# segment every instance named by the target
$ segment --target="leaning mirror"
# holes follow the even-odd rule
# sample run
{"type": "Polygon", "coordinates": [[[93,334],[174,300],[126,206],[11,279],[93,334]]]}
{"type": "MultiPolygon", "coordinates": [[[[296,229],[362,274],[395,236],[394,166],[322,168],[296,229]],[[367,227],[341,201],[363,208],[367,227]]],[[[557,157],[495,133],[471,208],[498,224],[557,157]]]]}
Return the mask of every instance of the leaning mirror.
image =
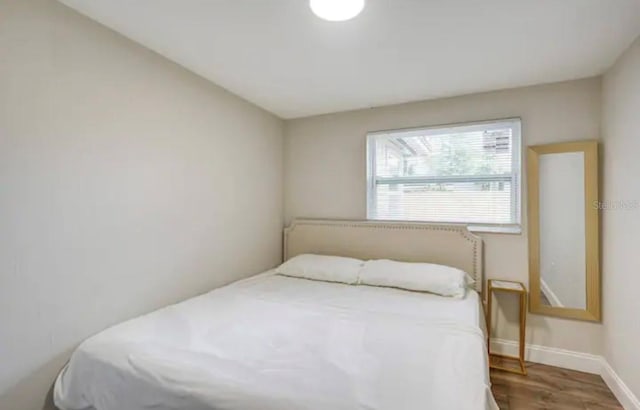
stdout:
{"type": "Polygon", "coordinates": [[[583,320],[600,321],[600,295],[598,193],[598,145],[596,141],[579,142],[534,146],[528,147],[528,214],[530,293],[530,312],[583,320]]]}

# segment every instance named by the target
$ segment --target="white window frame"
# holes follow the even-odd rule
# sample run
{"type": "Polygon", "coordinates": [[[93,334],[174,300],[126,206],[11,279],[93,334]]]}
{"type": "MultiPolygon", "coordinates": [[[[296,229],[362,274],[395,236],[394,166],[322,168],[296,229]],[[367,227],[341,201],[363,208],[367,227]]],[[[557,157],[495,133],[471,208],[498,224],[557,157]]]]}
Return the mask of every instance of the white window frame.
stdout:
{"type": "Polygon", "coordinates": [[[376,138],[393,134],[401,134],[405,136],[419,135],[423,136],[436,135],[449,132],[462,132],[483,131],[491,128],[508,126],[513,130],[512,139],[512,147],[514,154],[512,160],[512,173],[493,176],[463,177],[456,176],[434,177],[414,177],[384,178],[386,183],[401,182],[442,182],[463,181],[467,182],[496,181],[501,179],[508,180],[513,188],[511,195],[511,210],[514,222],[507,224],[469,224],[457,222],[451,222],[420,220],[410,222],[425,222],[429,223],[465,225],[472,231],[481,232],[511,233],[518,234],[522,232],[521,220],[522,206],[522,189],[521,182],[522,178],[521,121],[520,117],[504,119],[414,128],[368,132],[366,141],[367,209],[367,220],[381,221],[374,217],[376,202],[376,186],[380,178],[376,179],[376,146],[375,142],[376,138]]]}

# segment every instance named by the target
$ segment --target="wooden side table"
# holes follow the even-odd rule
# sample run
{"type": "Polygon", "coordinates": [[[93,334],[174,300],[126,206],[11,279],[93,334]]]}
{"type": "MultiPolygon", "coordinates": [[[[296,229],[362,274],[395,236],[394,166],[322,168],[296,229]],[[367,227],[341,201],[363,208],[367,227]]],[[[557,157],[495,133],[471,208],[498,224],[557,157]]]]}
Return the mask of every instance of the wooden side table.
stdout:
{"type": "Polygon", "coordinates": [[[492,280],[488,280],[488,291],[487,296],[488,300],[487,309],[487,326],[488,348],[490,368],[502,370],[523,375],[527,374],[524,357],[525,355],[525,343],[527,291],[523,283],[514,281],[500,280],[492,280]],[[519,314],[520,318],[519,347],[519,356],[516,357],[500,354],[491,353],[490,343],[491,337],[492,305],[493,293],[498,291],[503,292],[515,293],[519,295],[520,299],[520,310],[519,314]],[[502,358],[518,360],[520,369],[507,367],[491,364],[491,356],[502,358]]]}

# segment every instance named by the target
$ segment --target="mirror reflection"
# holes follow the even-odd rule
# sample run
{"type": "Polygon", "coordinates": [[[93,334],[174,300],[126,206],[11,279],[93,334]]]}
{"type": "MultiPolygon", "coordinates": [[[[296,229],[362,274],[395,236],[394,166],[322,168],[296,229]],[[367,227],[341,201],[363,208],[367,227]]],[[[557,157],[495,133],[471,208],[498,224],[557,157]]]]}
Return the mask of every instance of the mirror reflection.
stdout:
{"type": "Polygon", "coordinates": [[[541,303],[548,306],[586,309],[586,271],[585,238],[585,199],[584,152],[566,152],[548,154],[539,156],[539,221],[540,243],[540,277],[541,303]]]}

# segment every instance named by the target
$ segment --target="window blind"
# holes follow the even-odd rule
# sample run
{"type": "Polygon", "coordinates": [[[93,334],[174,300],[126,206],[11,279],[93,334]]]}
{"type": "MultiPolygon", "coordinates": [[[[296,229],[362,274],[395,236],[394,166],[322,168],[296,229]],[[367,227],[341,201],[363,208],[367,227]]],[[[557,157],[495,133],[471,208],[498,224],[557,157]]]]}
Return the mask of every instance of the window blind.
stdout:
{"type": "Polygon", "coordinates": [[[481,226],[519,226],[520,220],[520,119],[453,126],[369,133],[367,140],[368,164],[368,218],[379,220],[398,220],[449,223],[462,223],[481,226]]]}

